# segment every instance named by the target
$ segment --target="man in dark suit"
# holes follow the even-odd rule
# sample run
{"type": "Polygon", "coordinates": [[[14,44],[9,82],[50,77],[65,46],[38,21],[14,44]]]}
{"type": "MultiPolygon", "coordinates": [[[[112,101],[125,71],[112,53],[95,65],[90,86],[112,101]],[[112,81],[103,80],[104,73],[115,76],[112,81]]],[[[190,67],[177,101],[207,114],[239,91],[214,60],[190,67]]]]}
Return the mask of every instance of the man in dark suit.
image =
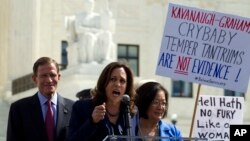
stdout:
{"type": "Polygon", "coordinates": [[[36,84],[38,88],[38,92],[34,95],[26,98],[21,99],[11,104],[9,114],[7,134],[7,141],[62,141],[66,140],[67,132],[69,121],[71,114],[71,109],[74,101],[61,97],[56,91],[58,83],[60,79],[59,67],[58,63],[54,60],[48,57],[41,57],[34,63],[33,70],[33,74],[32,79],[36,84]]]}

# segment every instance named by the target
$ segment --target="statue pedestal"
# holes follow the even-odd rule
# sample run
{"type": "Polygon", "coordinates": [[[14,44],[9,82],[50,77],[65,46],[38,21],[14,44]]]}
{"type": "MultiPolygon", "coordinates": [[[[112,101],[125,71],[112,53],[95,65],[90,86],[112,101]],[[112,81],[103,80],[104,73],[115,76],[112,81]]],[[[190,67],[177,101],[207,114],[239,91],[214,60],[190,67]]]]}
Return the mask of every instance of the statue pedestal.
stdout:
{"type": "Polygon", "coordinates": [[[100,74],[104,68],[108,63],[102,64],[96,64],[92,63],[94,64],[82,64],[74,65],[69,67],[65,70],[61,71],[61,79],[59,82],[58,87],[58,91],[61,95],[65,97],[73,100],[77,100],[78,99],[76,96],[77,92],[78,92],[84,89],[93,88],[95,87],[100,74]]]}

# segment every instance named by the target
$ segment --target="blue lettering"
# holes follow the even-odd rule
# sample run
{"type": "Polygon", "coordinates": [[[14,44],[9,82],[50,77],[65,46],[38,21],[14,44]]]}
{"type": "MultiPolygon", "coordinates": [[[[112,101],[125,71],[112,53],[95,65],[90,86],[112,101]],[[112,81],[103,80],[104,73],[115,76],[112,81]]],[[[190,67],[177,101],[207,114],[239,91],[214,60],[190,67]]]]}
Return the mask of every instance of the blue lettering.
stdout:
{"type": "Polygon", "coordinates": [[[166,53],[162,53],[160,56],[159,63],[158,61],[158,66],[164,66],[162,67],[172,68],[173,57],[177,55],[166,53]]]}
{"type": "Polygon", "coordinates": [[[228,80],[227,76],[229,72],[229,68],[232,66],[229,66],[221,64],[214,62],[205,61],[205,60],[194,59],[194,63],[192,69],[192,73],[193,73],[209,76],[222,79],[227,80],[228,80]]]}

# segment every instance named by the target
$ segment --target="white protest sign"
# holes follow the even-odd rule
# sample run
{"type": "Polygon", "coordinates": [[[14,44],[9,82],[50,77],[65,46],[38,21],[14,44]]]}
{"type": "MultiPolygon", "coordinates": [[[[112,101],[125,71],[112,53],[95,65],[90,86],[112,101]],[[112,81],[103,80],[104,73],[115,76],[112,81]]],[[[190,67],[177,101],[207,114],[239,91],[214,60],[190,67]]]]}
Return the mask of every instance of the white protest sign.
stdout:
{"type": "Polygon", "coordinates": [[[211,11],[204,10],[172,4],[169,4],[168,12],[159,55],[157,62],[156,74],[159,75],[174,78],[174,79],[193,82],[218,87],[241,92],[246,92],[249,80],[250,66],[248,60],[250,60],[250,19],[232,15],[211,11]]]}
{"type": "Polygon", "coordinates": [[[230,124],[242,124],[243,122],[243,111],[244,99],[243,97],[239,97],[217,96],[212,96],[204,95],[199,97],[197,111],[195,121],[194,132],[193,137],[202,138],[206,138],[209,140],[225,140],[225,141],[229,140],[230,134],[229,130],[230,124]]]}

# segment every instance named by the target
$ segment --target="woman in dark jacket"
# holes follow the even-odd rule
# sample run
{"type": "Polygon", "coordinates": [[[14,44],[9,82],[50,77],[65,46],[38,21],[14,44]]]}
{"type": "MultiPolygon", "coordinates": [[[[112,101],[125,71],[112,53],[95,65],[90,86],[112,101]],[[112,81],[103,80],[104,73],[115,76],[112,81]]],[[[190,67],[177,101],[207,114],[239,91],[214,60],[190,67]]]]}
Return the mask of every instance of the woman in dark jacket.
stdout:
{"type": "Polygon", "coordinates": [[[127,105],[121,101],[123,95],[127,94],[130,98],[130,113],[135,113],[134,102],[133,104],[135,93],[133,82],[133,75],[131,69],[122,63],[116,62],[112,62],[104,68],[98,80],[97,85],[93,92],[94,96],[93,99],[86,100],[82,101],[77,101],[73,106],[71,118],[69,128],[69,141],[100,141],[104,139],[108,135],[128,135],[127,130],[125,116],[126,118],[126,112],[125,112],[127,105]]]}

